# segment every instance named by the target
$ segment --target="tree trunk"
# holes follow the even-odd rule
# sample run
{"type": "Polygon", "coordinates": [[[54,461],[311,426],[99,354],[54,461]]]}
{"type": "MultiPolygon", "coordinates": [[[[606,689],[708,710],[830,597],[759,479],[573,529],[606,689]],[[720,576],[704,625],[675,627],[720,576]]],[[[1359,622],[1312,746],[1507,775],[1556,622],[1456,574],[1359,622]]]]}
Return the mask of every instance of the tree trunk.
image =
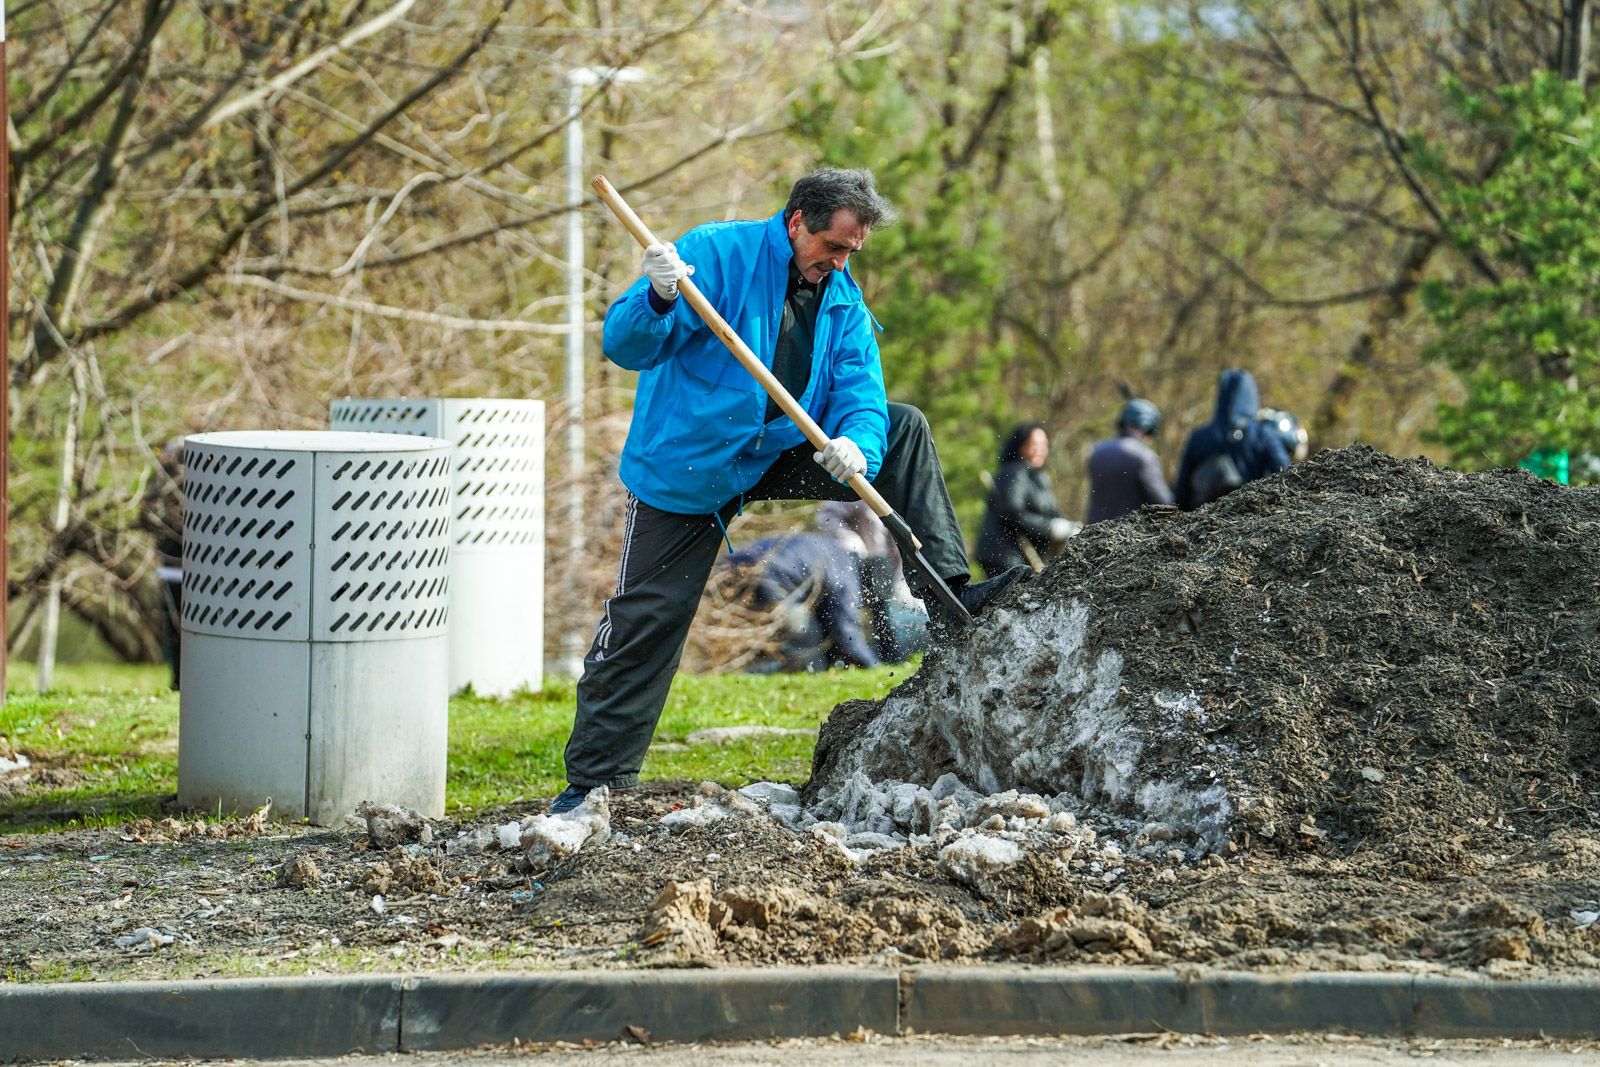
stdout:
{"type": "Polygon", "coordinates": [[[51,691],[59,636],[62,584],[66,561],[62,546],[71,518],[72,499],[77,467],[77,449],[85,405],[86,383],[82,358],[75,358],[71,360],[72,392],[63,439],[60,474],[53,524],[53,552],[58,558],[52,569],[48,587],[37,667],[39,692],[51,691]]]}
{"type": "Polygon", "coordinates": [[[1366,376],[1390,330],[1410,309],[1412,295],[1422,282],[1424,269],[1433,254],[1441,245],[1443,238],[1434,234],[1414,239],[1408,246],[1392,281],[1376,302],[1369,318],[1348,350],[1343,363],[1327,388],[1311,424],[1313,431],[1321,441],[1331,446],[1345,441],[1338,435],[1347,422],[1350,402],[1366,376]]]}
{"type": "Polygon", "coordinates": [[[1576,82],[1580,88],[1586,88],[1587,83],[1591,30],[1592,0],[1563,0],[1559,44],[1559,72],[1564,79],[1576,82]]]}

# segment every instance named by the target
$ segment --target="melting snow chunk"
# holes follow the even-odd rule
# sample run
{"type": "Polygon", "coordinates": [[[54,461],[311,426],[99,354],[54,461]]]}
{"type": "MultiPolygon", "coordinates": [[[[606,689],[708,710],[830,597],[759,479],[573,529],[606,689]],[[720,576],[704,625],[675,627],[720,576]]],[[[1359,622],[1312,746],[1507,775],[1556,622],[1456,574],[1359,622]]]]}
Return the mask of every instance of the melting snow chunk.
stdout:
{"type": "Polygon", "coordinates": [[[1022,848],[1013,841],[981,834],[957,837],[939,851],[938,868],[953,879],[974,885],[984,878],[1021,861],[1024,855],[1022,848]]]}

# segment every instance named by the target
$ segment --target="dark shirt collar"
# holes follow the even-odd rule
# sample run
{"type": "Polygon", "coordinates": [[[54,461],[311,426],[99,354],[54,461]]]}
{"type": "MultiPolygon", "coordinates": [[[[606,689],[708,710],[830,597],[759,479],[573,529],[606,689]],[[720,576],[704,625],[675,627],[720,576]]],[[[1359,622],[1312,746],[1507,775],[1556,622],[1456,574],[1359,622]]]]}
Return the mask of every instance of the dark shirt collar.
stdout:
{"type": "Polygon", "coordinates": [[[803,278],[797,263],[791,258],[789,265],[787,296],[793,296],[797,291],[814,292],[820,292],[825,285],[829,276],[825,275],[823,279],[817,283],[812,283],[803,278]]]}

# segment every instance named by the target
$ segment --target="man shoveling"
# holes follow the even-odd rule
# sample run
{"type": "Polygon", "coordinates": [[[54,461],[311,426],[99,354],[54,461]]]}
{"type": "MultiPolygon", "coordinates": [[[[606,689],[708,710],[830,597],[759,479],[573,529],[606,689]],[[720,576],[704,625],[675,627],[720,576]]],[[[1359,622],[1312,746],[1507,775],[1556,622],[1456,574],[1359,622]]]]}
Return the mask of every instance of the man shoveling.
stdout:
{"type": "Polygon", "coordinates": [[[767,220],[713,223],[694,228],[675,244],[650,242],[643,255],[643,275],[608,309],[602,351],[613,363],[640,372],[633,416],[619,471],[628,494],[618,582],[602,613],[578,686],[575,724],[564,753],[568,786],[550,806],[553,814],[574,809],[594,787],[634,787],[726,527],[748,502],[767,499],[850,500],[858,494],[844,483],[864,478],[893,512],[884,519],[918,531],[927,574],[906,569],[914,592],[928,604],[934,628],[949,633],[1027,569],[970,584],[965,549],[927,422],[918,408],[887,402],[872,317],[846,264],[875,228],[895,218],[868,171],[825,168],[797,181],[783,211],[767,220]],[[690,277],[712,308],[827,439],[820,450],[732,352],[733,344],[679,297],[680,283],[690,277]]]}

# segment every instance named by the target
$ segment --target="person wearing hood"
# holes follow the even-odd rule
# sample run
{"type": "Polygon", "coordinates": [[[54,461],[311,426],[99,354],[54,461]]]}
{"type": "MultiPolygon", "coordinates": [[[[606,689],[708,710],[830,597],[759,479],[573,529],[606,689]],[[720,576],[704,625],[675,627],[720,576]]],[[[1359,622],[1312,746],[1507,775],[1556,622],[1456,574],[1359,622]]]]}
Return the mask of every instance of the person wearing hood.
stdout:
{"type": "Polygon", "coordinates": [[[1161,413],[1154,403],[1140,398],[1131,398],[1123,406],[1116,425],[1117,436],[1097,443],[1088,458],[1089,502],[1085,524],[1090,525],[1125,515],[1147,504],[1173,504],[1174,497],[1164,478],[1159,458],[1149,443],[1160,429],[1161,413]]]}
{"type": "Polygon", "coordinates": [[[1292,459],[1281,437],[1258,419],[1260,404],[1258,387],[1249,371],[1230,369],[1220,374],[1213,420],[1191,432],[1183,449],[1175,490],[1176,501],[1183,510],[1192,510],[1221,497],[1249,482],[1289,468],[1292,459]]]}
{"type": "Polygon", "coordinates": [[[1048,433],[1040,422],[1020,423],[1001,445],[998,468],[987,496],[986,511],[979,530],[976,558],[987,574],[996,575],[1029,563],[1029,551],[1041,559],[1049,556],[1055,543],[1063,541],[1075,530],[1075,524],[1063,517],[1044,466],[1050,451],[1048,433]]]}

